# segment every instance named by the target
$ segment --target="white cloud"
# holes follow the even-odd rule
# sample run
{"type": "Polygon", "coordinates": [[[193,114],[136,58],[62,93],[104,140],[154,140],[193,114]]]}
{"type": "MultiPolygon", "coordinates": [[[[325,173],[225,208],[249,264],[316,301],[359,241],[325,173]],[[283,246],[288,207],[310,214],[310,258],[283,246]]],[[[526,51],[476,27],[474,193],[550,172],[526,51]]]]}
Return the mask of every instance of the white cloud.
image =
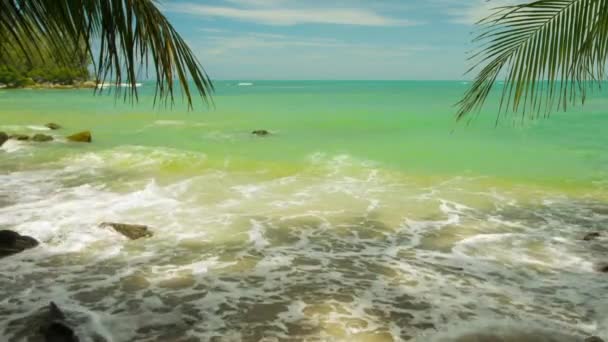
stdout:
{"type": "Polygon", "coordinates": [[[205,55],[226,55],[231,54],[238,50],[245,53],[251,52],[254,50],[259,53],[259,49],[266,49],[283,50],[283,52],[288,52],[295,48],[309,48],[305,50],[317,52],[321,50],[327,51],[329,49],[348,51],[359,54],[367,54],[401,56],[406,56],[414,52],[426,51],[434,49],[428,46],[393,46],[375,45],[363,43],[352,43],[330,38],[304,37],[289,36],[285,35],[259,32],[237,33],[231,33],[228,31],[221,31],[214,35],[210,35],[206,37],[205,50],[205,55]]]}
{"type": "Polygon", "coordinates": [[[472,0],[468,1],[452,0],[440,0],[439,3],[443,6],[444,10],[451,18],[451,22],[454,23],[466,25],[472,25],[494,13],[498,7],[500,7],[519,3],[528,2],[523,0],[472,0]]]}
{"type": "Polygon", "coordinates": [[[418,24],[413,21],[388,17],[366,8],[345,8],[315,7],[295,8],[290,6],[283,0],[253,0],[249,1],[237,0],[227,0],[228,3],[240,6],[220,6],[202,5],[191,3],[180,3],[168,4],[164,7],[171,12],[185,13],[207,17],[217,17],[262,24],[288,26],[302,24],[327,24],[373,26],[409,26],[418,24]]]}

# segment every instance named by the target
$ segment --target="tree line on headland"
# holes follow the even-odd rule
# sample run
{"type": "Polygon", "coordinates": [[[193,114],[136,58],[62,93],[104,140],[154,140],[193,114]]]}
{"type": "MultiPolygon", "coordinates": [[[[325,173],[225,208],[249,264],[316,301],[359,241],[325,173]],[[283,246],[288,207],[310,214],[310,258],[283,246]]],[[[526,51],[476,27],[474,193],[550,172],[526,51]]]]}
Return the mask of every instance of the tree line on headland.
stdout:
{"type": "Polygon", "coordinates": [[[82,47],[74,49],[75,53],[67,57],[63,54],[57,52],[58,47],[51,46],[42,40],[34,41],[26,39],[21,39],[19,43],[31,46],[24,49],[20,49],[14,48],[4,52],[11,55],[0,57],[0,87],[18,88],[23,87],[37,87],[72,86],[81,84],[90,78],[89,68],[90,60],[86,54],[84,44],[82,47]],[[24,51],[35,51],[37,52],[26,55],[24,51]]]}

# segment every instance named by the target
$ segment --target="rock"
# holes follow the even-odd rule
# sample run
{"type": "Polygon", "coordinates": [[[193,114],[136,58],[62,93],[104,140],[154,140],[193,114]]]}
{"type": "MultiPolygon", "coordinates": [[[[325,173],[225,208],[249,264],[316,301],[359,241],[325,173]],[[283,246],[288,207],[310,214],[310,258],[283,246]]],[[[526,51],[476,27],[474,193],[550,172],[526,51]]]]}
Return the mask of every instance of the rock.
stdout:
{"type": "Polygon", "coordinates": [[[608,263],[599,263],[595,265],[594,268],[597,272],[604,273],[608,273],[608,263]]]}
{"type": "Polygon", "coordinates": [[[44,335],[45,342],[78,342],[79,340],[73,330],[65,321],[65,316],[64,314],[55,303],[51,302],[49,306],[48,316],[40,328],[40,334],[44,335]]]}
{"type": "Polygon", "coordinates": [[[52,130],[56,130],[61,128],[61,126],[55,123],[48,123],[44,125],[46,126],[44,127],[46,127],[52,130]]]}
{"type": "Polygon", "coordinates": [[[9,136],[4,132],[0,132],[0,146],[2,146],[9,138],[9,136]]]}
{"type": "Polygon", "coordinates": [[[82,82],[79,86],[82,88],[95,88],[97,87],[97,83],[93,81],[84,81],[86,82],[82,82]]]}
{"type": "Polygon", "coordinates": [[[100,225],[102,227],[110,227],[114,229],[114,230],[132,240],[135,240],[146,237],[152,237],[153,233],[150,231],[148,226],[143,225],[139,225],[116,223],[105,222],[100,225]]]}
{"type": "Polygon", "coordinates": [[[592,336],[587,338],[583,341],[586,342],[604,342],[604,340],[596,336],[592,336]]]}
{"type": "Polygon", "coordinates": [[[19,253],[27,249],[33,248],[38,246],[39,242],[35,239],[31,237],[27,236],[23,236],[13,231],[7,230],[0,230],[0,257],[3,257],[19,253]]]}
{"type": "Polygon", "coordinates": [[[77,142],[82,142],[91,143],[92,141],[92,137],[90,131],[84,131],[79,133],[77,133],[69,136],[66,138],[70,141],[77,142]]]}
{"type": "Polygon", "coordinates": [[[583,237],[584,242],[585,241],[592,241],[597,239],[601,237],[601,233],[597,232],[592,232],[587,234],[583,237]]]}
{"type": "Polygon", "coordinates": [[[270,135],[270,132],[266,130],[256,130],[252,132],[253,135],[260,136],[266,136],[270,135]]]}
{"type": "Polygon", "coordinates": [[[34,134],[36,135],[32,136],[31,140],[37,142],[45,142],[52,141],[53,139],[53,137],[48,135],[40,134],[34,134]]]}
{"type": "Polygon", "coordinates": [[[14,134],[10,136],[9,135],[9,139],[11,139],[21,141],[26,141],[30,139],[31,138],[27,135],[21,134],[14,134]]]}

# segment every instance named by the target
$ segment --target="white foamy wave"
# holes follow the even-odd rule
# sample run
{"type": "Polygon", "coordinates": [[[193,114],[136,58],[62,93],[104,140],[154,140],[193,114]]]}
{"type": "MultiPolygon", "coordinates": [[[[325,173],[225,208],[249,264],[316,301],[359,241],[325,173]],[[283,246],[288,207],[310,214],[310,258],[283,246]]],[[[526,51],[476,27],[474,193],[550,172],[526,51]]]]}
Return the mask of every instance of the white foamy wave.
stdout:
{"type": "Polygon", "coordinates": [[[51,129],[45,126],[31,125],[27,126],[28,129],[36,131],[50,131],[51,129]]]}
{"type": "Polygon", "coordinates": [[[158,120],[154,122],[155,125],[166,126],[176,126],[185,125],[186,123],[185,121],[177,120],[158,120]]]}
{"type": "Polygon", "coordinates": [[[8,139],[0,148],[0,150],[2,150],[8,153],[13,153],[24,149],[28,147],[28,144],[23,142],[12,139],[8,139]]]}

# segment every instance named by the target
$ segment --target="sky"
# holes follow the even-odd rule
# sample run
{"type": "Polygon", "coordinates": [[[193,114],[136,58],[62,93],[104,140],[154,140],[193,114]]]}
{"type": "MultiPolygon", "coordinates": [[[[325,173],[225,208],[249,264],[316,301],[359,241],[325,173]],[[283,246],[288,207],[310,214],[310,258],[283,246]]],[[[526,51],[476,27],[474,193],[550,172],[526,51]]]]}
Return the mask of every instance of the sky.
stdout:
{"type": "Polygon", "coordinates": [[[475,22],[509,0],[270,0],[172,0],[163,3],[162,10],[189,44],[211,77],[217,80],[404,80],[456,80],[471,78],[464,74],[470,65],[466,57],[473,47],[471,40],[474,36],[475,22]]]}

